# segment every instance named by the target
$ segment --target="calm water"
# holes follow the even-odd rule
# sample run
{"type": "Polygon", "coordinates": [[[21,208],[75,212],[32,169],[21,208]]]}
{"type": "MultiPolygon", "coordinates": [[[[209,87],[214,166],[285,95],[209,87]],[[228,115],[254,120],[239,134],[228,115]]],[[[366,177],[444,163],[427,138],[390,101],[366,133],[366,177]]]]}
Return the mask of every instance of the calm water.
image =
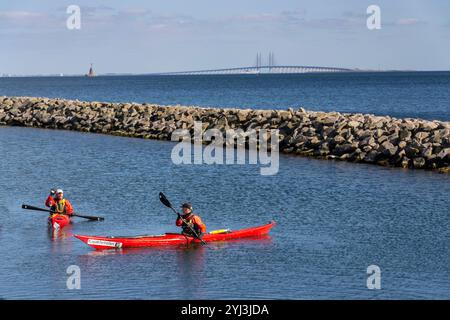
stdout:
{"type": "MultiPolygon", "coordinates": [[[[450,233],[448,225],[450,182],[448,176],[428,172],[387,168],[285,156],[280,157],[280,172],[274,176],[261,176],[258,166],[173,165],[170,158],[173,143],[58,131],[0,127],[0,298],[41,299],[59,298],[118,299],[189,299],[266,298],[270,299],[341,298],[450,298],[450,233]],[[204,247],[96,252],[73,237],[74,233],[104,235],[157,234],[176,231],[173,213],[159,203],[158,194],[162,190],[175,203],[192,201],[210,230],[225,227],[234,229],[262,224],[274,219],[278,222],[269,239],[225,244],[210,244],[204,247]],[[106,216],[104,223],[79,220],[59,234],[48,233],[45,214],[20,209],[23,202],[42,206],[49,189],[56,186],[65,188],[67,196],[80,213],[106,216]],[[377,264],[382,269],[382,291],[366,290],[366,267],[377,264]],[[68,290],[66,268],[75,264],[81,268],[81,290],[68,290]]],[[[450,72],[431,73],[373,73],[293,75],[164,77],[148,76],[117,77],[0,78],[0,95],[41,96],[103,101],[144,102],[222,107],[269,108],[303,107],[313,110],[372,113],[404,117],[450,120],[450,72]]]]}
{"type": "Polygon", "coordinates": [[[115,102],[147,102],[151,103],[193,105],[218,107],[273,108],[282,109],[302,106],[311,110],[369,113],[399,117],[414,117],[427,119],[450,120],[450,72],[392,72],[388,73],[299,74],[295,75],[267,75],[215,76],[118,76],[89,78],[81,77],[11,78],[0,78],[0,95],[19,96],[39,96],[115,102]]]}
{"type": "Polygon", "coordinates": [[[267,298],[271,299],[344,298],[450,298],[450,230],[448,226],[450,207],[450,181],[448,176],[424,171],[405,170],[286,156],[280,156],[280,172],[274,176],[260,176],[258,166],[243,166],[173,165],[170,158],[173,143],[69,132],[20,128],[0,127],[0,298],[75,299],[189,299],[267,298]],[[210,229],[229,227],[233,229],[265,223],[273,218],[279,223],[274,229],[269,240],[207,245],[203,247],[96,252],[70,235],[74,233],[114,235],[156,234],[176,230],[173,213],[159,203],[158,194],[161,190],[174,202],[191,201],[210,229]],[[78,220],[61,234],[53,236],[47,230],[45,213],[25,211],[20,208],[22,202],[41,206],[50,188],[61,185],[79,213],[105,215],[105,222],[89,222],[78,220]],[[366,290],[366,267],[377,264],[382,269],[382,291],[366,290]],[[78,265],[81,270],[81,290],[68,290],[66,270],[69,265],[78,265]]]}

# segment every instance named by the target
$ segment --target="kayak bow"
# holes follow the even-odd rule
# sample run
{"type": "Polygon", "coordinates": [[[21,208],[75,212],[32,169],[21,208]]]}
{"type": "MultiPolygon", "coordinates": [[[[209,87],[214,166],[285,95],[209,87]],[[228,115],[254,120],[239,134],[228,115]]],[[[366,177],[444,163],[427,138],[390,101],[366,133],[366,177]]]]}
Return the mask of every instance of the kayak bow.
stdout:
{"type": "Polygon", "coordinates": [[[68,215],[62,214],[53,214],[49,216],[48,220],[49,226],[50,226],[54,229],[61,229],[63,228],[71,222],[70,218],[68,215]]]}
{"type": "MultiPolygon", "coordinates": [[[[167,233],[163,235],[150,235],[129,237],[99,236],[75,235],[74,236],[88,245],[98,250],[117,248],[126,248],[149,247],[171,245],[187,245],[193,243],[201,243],[200,239],[176,233],[167,233]]],[[[204,234],[202,239],[207,242],[212,242],[225,241],[243,238],[255,238],[267,235],[272,227],[276,224],[274,220],[266,225],[233,231],[229,231],[228,229],[220,230],[224,232],[212,232],[204,234]]]]}

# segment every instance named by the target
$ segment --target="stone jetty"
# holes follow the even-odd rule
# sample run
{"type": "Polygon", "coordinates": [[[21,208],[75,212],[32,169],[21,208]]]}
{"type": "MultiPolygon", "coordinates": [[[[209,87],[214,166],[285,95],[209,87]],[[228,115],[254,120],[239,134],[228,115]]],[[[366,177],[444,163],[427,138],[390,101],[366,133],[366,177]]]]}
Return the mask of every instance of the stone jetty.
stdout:
{"type": "Polygon", "coordinates": [[[194,121],[201,121],[206,129],[216,128],[224,132],[228,129],[241,129],[245,131],[252,129],[279,129],[280,152],[290,154],[399,167],[421,169],[432,169],[448,173],[450,169],[450,122],[440,121],[431,121],[409,118],[399,119],[388,116],[377,116],[369,114],[356,114],[308,111],[303,109],[267,110],[204,108],[189,106],[166,106],[150,104],[90,102],[72,100],[26,97],[0,97],[0,125],[72,130],[150,139],[170,140],[173,132],[177,129],[193,130],[194,121]]]}

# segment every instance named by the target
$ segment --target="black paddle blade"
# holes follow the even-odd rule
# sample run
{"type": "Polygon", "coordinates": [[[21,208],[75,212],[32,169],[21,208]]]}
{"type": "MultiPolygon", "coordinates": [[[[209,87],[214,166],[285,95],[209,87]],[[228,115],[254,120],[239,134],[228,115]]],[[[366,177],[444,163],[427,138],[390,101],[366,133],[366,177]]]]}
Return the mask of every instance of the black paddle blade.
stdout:
{"type": "Polygon", "coordinates": [[[166,206],[170,208],[174,208],[173,207],[170,202],[162,192],[159,193],[159,198],[162,203],[166,206]]]}
{"type": "MultiPolygon", "coordinates": [[[[28,209],[32,210],[36,209],[36,207],[25,204],[22,204],[22,209],[28,209]]],[[[37,208],[40,209],[42,208],[37,208]]],[[[46,209],[41,209],[44,210],[46,209]]]]}
{"type": "Polygon", "coordinates": [[[22,204],[22,209],[32,210],[46,212],[51,212],[51,210],[47,209],[40,208],[36,207],[30,205],[22,204]]]}

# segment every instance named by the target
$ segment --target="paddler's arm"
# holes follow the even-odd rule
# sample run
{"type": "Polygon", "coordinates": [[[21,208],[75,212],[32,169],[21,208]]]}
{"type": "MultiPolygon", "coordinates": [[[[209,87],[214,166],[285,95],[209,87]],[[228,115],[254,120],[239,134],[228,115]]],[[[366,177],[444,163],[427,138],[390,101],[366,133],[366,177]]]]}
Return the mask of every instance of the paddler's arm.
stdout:
{"type": "Polygon", "coordinates": [[[66,207],[66,212],[68,215],[72,215],[74,211],[72,206],[69,200],[66,199],[65,203],[66,207]]]}
{"type": "Polygon", "coordinates": [[[46,200],[45,202],[45,206],[50,207],[52,207],[55,203],[54,199],[52,194],[50,194],[46,200]]]}
{"type": "Polygon", "coordinates": [[[206,231],[206,225],[204,224],[199,216],[195,216],[193,220],[194,220],[193,223],[197,226],[198,230],[200,230],[201,233],[205,233],[206,231]]]}
{"type": "Polygon", "coordinates": [[[181,217],[179,213],[176,221],[176,226],[180,226],[178,227],[182,226],[183,223],[181,217]]]}

